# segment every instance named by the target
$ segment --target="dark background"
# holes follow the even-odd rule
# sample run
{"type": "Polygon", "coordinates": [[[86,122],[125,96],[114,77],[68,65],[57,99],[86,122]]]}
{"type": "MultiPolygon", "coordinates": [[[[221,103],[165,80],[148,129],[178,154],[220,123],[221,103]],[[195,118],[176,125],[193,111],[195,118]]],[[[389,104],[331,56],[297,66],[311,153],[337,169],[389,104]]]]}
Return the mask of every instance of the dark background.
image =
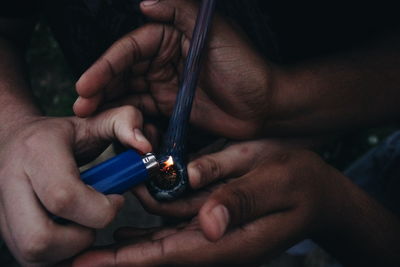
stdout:
{"type": "MultiPolygon", "coordinates": [[[[66,62],[65,58],[47,26],[43,23],[39,23],[35,29],[27,56],[32,87],[38,103],[46,114],[50,116],[68,116],[73,115],[72,106],[77,96],[74,87],[75,79],[73,73],[66,62]]],[[[391,128],[381,128],[361,131],[346,135],[333,141],[322,152],[323,156],[332,164],[338,168],[343,170],[363,154],[378,144],[389,134],[394,130],[391,128]]],[[[291,257],[284,255],[266,266],[337,266],[333,260],[321,250],[317,249],[305,257],[291,257]]],[[[0,266],[17,266],[9,253],[1,253],[0,258],[0,266]]],[[[138,217],[143,212],[138,206],[138,210],[135,214],[135,220],[142,220],[138,217]]],[[[5,249],[4,243],[0,243],[1,251],[5,249]]],[[[141,215],[147,218],[146,215],[141,215]]]]}

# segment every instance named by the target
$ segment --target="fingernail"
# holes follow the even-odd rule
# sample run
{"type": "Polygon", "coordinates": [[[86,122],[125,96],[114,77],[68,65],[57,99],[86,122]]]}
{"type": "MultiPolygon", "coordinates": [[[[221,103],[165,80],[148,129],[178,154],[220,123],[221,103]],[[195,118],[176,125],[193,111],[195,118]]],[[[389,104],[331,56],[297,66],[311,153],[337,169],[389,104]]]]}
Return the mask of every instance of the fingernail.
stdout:
{"type": "Polygon", "coordinates": [[[159,1],[160,0],[144,0],[146,1],[142,1],[141,4],[144,6],[149,6],[157,4],[159,1]]]}
{"type": "Polygon", "coordinates": [[[134,131],[135,139],[139,142],[147,142],[147,140],[144,136],[142,132],[138,129],[134,129],[134,131]]]}
{"type": "Polygon", "coordinates": [[[189,166],[188,169],[188,174],[191,185],[193,188],[197,188],[201,186],[201,175],[200,171],[197,167],[193,166],[189,166]]]}
{"type": "Polygon", "coordinates": [[[226,207],[222,205],[219,205],[215,207],[210,211],[210,215],[215,218],[214,219],[216,226],[216,233],[215,233],[218,238],[222,237],[226,230],[229,222],[229,213],[226,207]]]}

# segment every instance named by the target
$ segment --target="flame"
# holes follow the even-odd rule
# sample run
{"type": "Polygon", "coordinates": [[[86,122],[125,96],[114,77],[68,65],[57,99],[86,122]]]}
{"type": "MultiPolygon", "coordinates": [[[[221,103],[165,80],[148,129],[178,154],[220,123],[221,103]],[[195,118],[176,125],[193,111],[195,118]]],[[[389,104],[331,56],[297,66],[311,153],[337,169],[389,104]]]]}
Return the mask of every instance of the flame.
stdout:
{"type": "Polygon", "coordinates": [[[161,170],[165,172],[167,172],[174,164],[174,162],[172,156],[170,156],[166,161],[162,163],[162,167],[161,170]]]}
{"type": "Polygon", "coordinates": [[[174,162],[172,156],[170,156],[167,161],[164,162],[166,168],[167,168],[174,165],[174,162]]]}

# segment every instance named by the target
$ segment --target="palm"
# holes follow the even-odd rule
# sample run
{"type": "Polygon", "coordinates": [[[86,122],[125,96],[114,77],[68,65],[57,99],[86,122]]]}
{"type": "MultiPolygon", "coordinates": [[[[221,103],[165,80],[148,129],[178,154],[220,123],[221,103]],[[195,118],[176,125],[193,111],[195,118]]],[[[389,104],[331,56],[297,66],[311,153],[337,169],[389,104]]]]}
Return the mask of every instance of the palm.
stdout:
{"type": "MultiPolygon", "coordinates": [[[[260,108],[266,105],[265,87],[267,82],[265,77],[266,67],[261,59],[232,27],[219,20],[215,25],[205,54],[203,70],[200,79],[191,117],[192,123],[212,132],[233,138],[248,138],[256,133],[260,124],[260,108]]],[[[170,115],[173,109],[181,75],[190,42],[186,33],[182,33],[174,27],[161,24],[151,24],[131,33],[125,39],[125,49],[130,53],[129,63],[122,63],[125,67],[119,74],[116,70],[122,61],[127,61],[126,57],[114,58],[117,50],[121,50],[121,45],[117,43],[103,57],[103,64],[111,65],[112,78],[107,84],[105,98],[106,102],[118,100],[118,104],[132,104],[137,106],[147,113],[153,115],[170,115]]],[[[101,59],[98,64],[102,63],[101,59]]]]}
{"type": "Polygon", "coordinates": [[[267,241],[268,237],[261,237],[259,231],[263,231],[268,226],[264,220],[258,221],[232,231],[219,241],[214,243],[206,239],[195,218],[191,223],[184,226],[173,228],[167,228],[147,231],[127,228],[123,229],[116,233],[116,237],[119,242],[116,246],[107,249],[94,250],[86,253],[74,260],[74,266],[86,266],[90,263],[91,266],[102,266],[107,263],[113,266],[159,266],[179,264],[180,267],[184,261],[184,266],[252,266],[251,263],[255,266],[264,258],[269,256],[265,254],[267,241]],[[241,241],[246,239],[247,246],[243,246],[241,241]]]}

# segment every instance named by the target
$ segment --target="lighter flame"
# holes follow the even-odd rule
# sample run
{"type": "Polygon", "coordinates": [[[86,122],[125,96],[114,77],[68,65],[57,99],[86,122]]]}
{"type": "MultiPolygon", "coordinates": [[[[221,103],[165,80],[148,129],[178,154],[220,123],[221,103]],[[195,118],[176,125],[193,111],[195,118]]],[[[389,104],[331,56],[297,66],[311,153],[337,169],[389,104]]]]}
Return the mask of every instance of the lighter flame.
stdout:
{"type": "Polygon", "coordinates": [[[165,167],[169,167],[175,164],[174,163],[172,156],[171,155],[165,163],[164,161],[165,167]]]}

